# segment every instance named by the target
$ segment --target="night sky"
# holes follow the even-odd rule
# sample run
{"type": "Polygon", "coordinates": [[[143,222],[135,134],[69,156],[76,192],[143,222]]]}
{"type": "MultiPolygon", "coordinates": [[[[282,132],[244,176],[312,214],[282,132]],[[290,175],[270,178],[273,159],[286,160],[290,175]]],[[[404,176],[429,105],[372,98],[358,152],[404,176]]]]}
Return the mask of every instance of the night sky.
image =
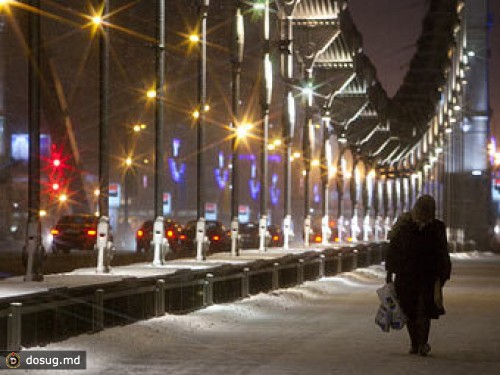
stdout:
{"type": "MultiPolygon", "coordinates": [[[[363,47],[377,70],[378,77],[389,96],[393,96],[401,84],[415,50],[415,44],[420,34],[422,20],[425,14],[425,5],[428,0],[379,0],[375,1],[359,0],[349,0],[349,5],[357,26],[363,36],[363,47]]],[[[494,112],[491,120],[491,133],[499,141],[500,137],[500,0],[490,0],[489,4],[492,23],[490,38],[490,106],[494,112]]],[[[487,53],[478,53],[477,58],[485,58],[487,53]]]]}

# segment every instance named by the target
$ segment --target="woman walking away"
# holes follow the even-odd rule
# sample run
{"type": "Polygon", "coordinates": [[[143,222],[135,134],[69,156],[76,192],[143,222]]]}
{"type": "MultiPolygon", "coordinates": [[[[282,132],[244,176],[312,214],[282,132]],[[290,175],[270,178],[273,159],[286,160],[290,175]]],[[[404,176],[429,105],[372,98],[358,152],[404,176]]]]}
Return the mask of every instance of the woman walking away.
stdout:
{"type": "Polygon", "coordinates": [[[408,318],[407,326],[411,342],[410,353],[425,356],[431,351],[428,341],[430,329],[430,320],[437,318],[445,313],[442,305],[441,288],[450,277],[451,269],[451,263],[448,251],[445,226],[443,222],[435,218],[435,199],[429,195],[420,196],[411,211],[400,216],[389,234],[389,247],[386,259],[387,283],[391,282],[395,274],[395,287],[401,308],[408,318]]]}

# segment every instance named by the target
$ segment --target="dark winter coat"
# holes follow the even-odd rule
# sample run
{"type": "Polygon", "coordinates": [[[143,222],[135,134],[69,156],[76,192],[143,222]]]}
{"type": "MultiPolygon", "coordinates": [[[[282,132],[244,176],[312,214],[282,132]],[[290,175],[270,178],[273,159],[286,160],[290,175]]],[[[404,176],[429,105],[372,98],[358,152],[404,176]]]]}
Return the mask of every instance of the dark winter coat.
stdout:
{"type": "Polygon", "coordinates": [[[420,230],[410,213],[405,213],[398,219],[389,235],[389,247],[386,258],[386,271],[396,275],[395,286],[401,308],[410,319],[415,318],[417,310],[417,303],[419,295],[423,296],[426,316],[435,319],[444,313],[444,309],[437,306],[434,302],[434,288],[436,280],[440,281],[442,286],[450,277],[451,265],[447,245],[445,225],[442,221],[435,219],[420,230]]]}

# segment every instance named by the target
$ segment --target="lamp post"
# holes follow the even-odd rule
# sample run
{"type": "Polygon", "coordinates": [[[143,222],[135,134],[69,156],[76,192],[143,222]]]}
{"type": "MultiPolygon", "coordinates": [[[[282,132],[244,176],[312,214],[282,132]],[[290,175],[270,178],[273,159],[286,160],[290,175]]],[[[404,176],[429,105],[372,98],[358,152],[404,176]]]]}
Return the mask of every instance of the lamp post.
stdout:
{"type": "Polygon", "coordinates": [[[283,223],[284,241],[283,245],[284,249],[289,249],[289,242],[291,230],[291,194],[292,166],[292,151],[295,120],[295,105],[293,95],[289,85],[293,76],[293,46],[292,42],[293,32],[292,21],[287,17],[283,17],[281,28],[281,49],[280,47],[282,62],[282,75],[287,85],[284,101],[285,110],[283,112],[283,136],[286,152],[284,167],[284,216],[283,223]]]}
{"type": "Polygon", "coordinates": [[[323,127],[323,146],[321,150],[321,168],[322,194],[322,245],[328,245],[329,223],[329,197],[328,193],[329,187],[329,174],[330,156],[329,144],[330,146],[329,137],[329,126],[330,118],[329,113],[327,110],[322,117],[323,127]]]}
{"type": "Polygon", "coordinates": [[[259,251],[265,251],[265,241],[267,230],[267,203],[268,181],[268,141],[269,119],[269,109],[271,101],[272,89],[272,65],[270,60],[269,21],[269,0],[264,0],[264,16],[263,35],[264,39],[263,46],[263,85],[261,103],[263,119],[262,124],[262,141],[261,164],[261,184],[260,207],[259,232],[260,239],[259,244],[259,251]]]}
{"type": "Polygon", "coordinates": [[[164,174],[164,151],[165,147],[164,140],[164,111],[165,89],[165,29],[166,7],[166,0],[157,0],[157,37],[156,60],[156,81],[155,114],[155,188],[154,198],[155,218],[153,228],[153,239],[154,251],[153,266],[158,266],[163,264],[162,248],[169,244],[165,239],[164,227],[163,206],[164,174]]]}
{"type": "MultiPolygon", "coordinates": [[[[97,273],[109,272],[107,265],[105,268],[105,257],[104,253],[107,246],[109,235],[109,156],[108,133],[108,105],[109,83],[109,37],[107,28],[101,21],[97,24],[102,28],[98,34],[99,38],[99,50],[100,54],[99,63],[99,75],[100,79],[99,92],[99,165],[98,169],[99,177],[99,217],[97,240],[98,253],[97,266],[97,273]]],[[[101,19],[109,12],[109,0],[104,0],[101,19]]]]}
{"type": "Polygon", "coordinates": [[[205,259],[205,254],[203,254],[203,247],[205,240],[204,198],[202,193],[203,183],[203,158],[202,154],[203,136],[205,121],[206,87],[206,44],[207,22],[208,9],[209,5],[209,0],[198,0],[199,25],[201,36],[199,44],[198,69],[198,107],[197,130],[197,216],[196,239],[197,247],[196,260],[200,261],[205,259]]]}
{"type": "Polygon", "coordinates": [[[308,75],[304,91],[305,101],[305,120],[303,130],[303,152],[304,174],[304,246],[309,248],[309,236],[311,224],[310,209],[310,179],[311,159],[312,155],[311,148],[311,143],[309,133],[312,126],[312,120],[311,111],[313,96],[311,79],[312,71],[310,70],[306,73],[308,75]]]}
{"type": "Polygon", "coordinates": [[[232,168],[231,183],[232,187],[231,194],[231,256],[239,255],[237,243],[239,227],[238,212],[238,195],[239,191],[238,170],[238,139],[236,131],[237,124],[241,124],[239,116],[240,98],[241,66],[243,58],[244,44],[244,28],[243,17],[241,13],[241,1],[238,2],[233,24],[232,63],[232,121],[231,126],[234,133],[232,143],[232,168]]]}
{"type": "MultiPolygon", "coordinates": [[[[29,174],[28,197],[28,215],[26,239],[25,247],[23,249],[23,263],[25,263],[25,281],[43,281],[43,256],[44,250],[42,246],[41,237],[40,208],[40,92],[40,78],[39,74],[40,58],[40,16],[38,12],[30,12],[29,17],[29,35],[28,39],[29,43],[30,61],[28,70],[29,78],[29,133],[30,137],[29,150],[29,174]]],[[[31,0],[29,5],[38,10],[40,6],[40,0],[31,0]]]]}

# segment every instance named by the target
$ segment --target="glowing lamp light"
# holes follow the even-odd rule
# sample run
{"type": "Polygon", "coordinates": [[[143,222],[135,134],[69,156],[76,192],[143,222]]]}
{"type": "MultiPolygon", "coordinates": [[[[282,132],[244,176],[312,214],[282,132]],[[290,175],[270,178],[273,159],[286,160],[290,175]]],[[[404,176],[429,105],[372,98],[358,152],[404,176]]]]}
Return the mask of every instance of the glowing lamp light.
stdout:
{"type": "Polygon", "coordinates": [[[46,210],[41,209],[39,212],[39,216],[42,217],[48,216],[47,215],[47,214],[46,210]]]}
{"type": "Polygon", "coordinates": [[[318,235],[314,237],[314,241],[317,243],[321,243],[322,241],[322,237],[318,235]]]}
{"type": "Polygon", "coordinates": [[[61,163],[60,159],[54,159],[53,161],[53,165],[54,167],[58,167],[62,164],[61,163]]]}
{"type": "Polygon", "coordinates": [[[126,166],[131,166],[132,164],[132,159],[131,157],[127,157],[125,161],[126,166]]]}
{"type": "Polygon", "coordinates": [[[52,190],[56,191],[59,190],[60,186],[58,183],[53,183],[52,186],[52,190]]]}
{"type": "Polygon", "coordinates": [[[197,110],[196,110],[192,113],[192,117],[196,119],[198,119],[200,115],[199,111],[197,110]]]}
{"type": "Polygon", "coordinates": [[[137,232],[137,236],[138,238],[142,238],[144,235],[144,231],[142,230],[138,230],[137,232]]]}
{"type": "Polygon", "coordinates": [[[103,20],[102,21],[102,17],[100,15],[96,15],[92,17],[91,20],[94,25],[97,26],[101,25],[103,20]]]}
{"type": "Polygon", "coordinates": [[[50,231],[51,235],[55,236],[53,235],[57,235],[59,234],[59,230],[55,228],[51,229],[51,233],[50,231]]]}
{"type": "Polygon", "coordinates": [[[59,197],[59,201],[62,202],[66,202],[68,198],[66,194],[61,194],[59,197]]]}
{"type": "Polygon", "coordinates": [[[87,235],[92,237],[95,236],[96,236],[97,232],[96,230],[92,229],[91,229],[87,231],[87,235]]]}
{"type": "Polygon", "coordinates": [[[252,125],[250,124],[242,124],[236,128],[236,134],[237,138],[245,138],[248,134],[251,129],[252,129],[252,125]]]}
{"type": "Polygon", "coordinates": [[[294,158],[300,158],[301,157],[301,153],[299,152],[294,152],[293,155],[294,158]]]}
{"type": "Polygon", "coordinates": [[[152,99],[152,98],[156,98],[157,95],[156,90],[148,90],[146,94],[147,98],[152,99]]]}
{"type": "Polygon", "coordinates": [[[94,192],[94,196],[98,197],[100,194],[100,190],[99,189],[95,189],[94,192]]]}
{"type": "Polygon", "coordinates": [[[205,104],[204,106],[204,110],[205,112],[209,112],[210,110],[210,105],[209,104],[205,104]]]}
{"type": "Polygon", "coordinates": [[[316,159],[312,160],[312,161],[311,165],[316,167],[320,165],[320,163],[319,159],[316,159]]]}
{"type": "Polygon", "coordinates": [[[197,43],[201,40],[200,39],[199,35],[195,34],[191,34],[190,36],[189,34],[189,41],[193,43],[197,43]]]}
{"type": "Polygon", "coordinates": [[[173,230],[168,230],[166,234],[167,239],[168,238],[172,238],[174,237],[174,233],[173,230]]]}

